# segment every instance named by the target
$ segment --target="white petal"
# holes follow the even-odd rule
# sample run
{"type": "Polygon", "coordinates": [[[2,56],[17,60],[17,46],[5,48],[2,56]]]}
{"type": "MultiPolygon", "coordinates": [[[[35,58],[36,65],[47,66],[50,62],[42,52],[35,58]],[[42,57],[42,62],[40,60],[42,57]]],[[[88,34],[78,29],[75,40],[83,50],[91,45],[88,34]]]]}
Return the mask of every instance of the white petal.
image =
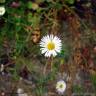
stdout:
{"type": "Polygon", "coordinates": [[[47,40],[50,40],[50,36],[48,34],[46,37],[47,40]]]}
{"type": "Polygon", "coordinates": [[[55,39],[54,38],[53,34],[51,34],[50,37],[51,40],[55,39]]]}
{"type": "Polygon", "coordinates": [[[43,47],[47,47],[47,45],[48,41],[46,42],[40,42],[40,46],[43,47]]]}
{"type": "Polygon", "coordinates": [[[57,54],[55,50],[53,50],[52,53],[52,54],[54,58],[57,54]]]}
{"type": "Polygon", "coordinates": [[[43,49],[42,49],[41,53],[43,54],[47,52],[47,49],[45,48],[43,49]]]}
{"type": "Polygon", "coordinates": [[[50,55],[48,51],[45,53],[45,57],[49,57],[50,55]]]}
{"type": "Polygon", "coordinates": [[[53,42],[60,43],[61,43],[61,40],[57,37],[55,36],[53,40],[53,42]]]}

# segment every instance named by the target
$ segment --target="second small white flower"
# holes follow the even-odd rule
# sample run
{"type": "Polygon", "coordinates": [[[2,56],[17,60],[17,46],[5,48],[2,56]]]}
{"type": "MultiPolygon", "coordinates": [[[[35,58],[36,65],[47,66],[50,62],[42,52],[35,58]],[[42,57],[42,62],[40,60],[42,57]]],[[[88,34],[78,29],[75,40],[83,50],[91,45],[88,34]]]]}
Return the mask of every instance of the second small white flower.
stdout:
{"type": "Polygon", "coordinates": [[[66,89],[66,83],[62,80],[61,80],[57,82],[56,86],[56,90],[59,94],[63,94],[66,89]]]}

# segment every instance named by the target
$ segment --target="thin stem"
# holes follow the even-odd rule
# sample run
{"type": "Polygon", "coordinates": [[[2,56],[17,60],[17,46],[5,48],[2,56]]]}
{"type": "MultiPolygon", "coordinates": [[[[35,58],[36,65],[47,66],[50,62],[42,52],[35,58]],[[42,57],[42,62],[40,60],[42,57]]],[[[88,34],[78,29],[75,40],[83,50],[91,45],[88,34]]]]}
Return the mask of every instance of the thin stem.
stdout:
{"type": "Polygon", "coordinates": [[[49,59],[49,57],[46,61],[46,63],[43,70],[43,75],[45,76],[48,63],[49,59]]]}
{"type": "Polygon", "coordinates": [[[53,70],[53,56],[51,56],[51,73],[53,70]]]}
{"type": "Polygon", "coordinates": [[[46,73],[46,70],[49,63],[51,67],[51,73],[53,70],[53,56],[52,56],[48,58],[44,67],[43,71],[43,75],[47,74],[46,73]]]}

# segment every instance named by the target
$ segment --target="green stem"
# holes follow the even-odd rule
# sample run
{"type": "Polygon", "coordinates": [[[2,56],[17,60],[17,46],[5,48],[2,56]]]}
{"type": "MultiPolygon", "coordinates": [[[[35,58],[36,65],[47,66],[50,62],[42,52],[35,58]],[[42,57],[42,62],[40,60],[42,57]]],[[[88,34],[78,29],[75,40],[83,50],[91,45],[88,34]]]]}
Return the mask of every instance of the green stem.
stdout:
{"type": "Polygon", "coordinates": [[[51,73],[53,70],[53,56],[51,56],[51,73]]]}
{"type": "Polygon", "coordinates": [[[46,61],[46,63],[43,70],[43,75],[45,76],[48,63],[49,59],[49,57],[46,61]]]}

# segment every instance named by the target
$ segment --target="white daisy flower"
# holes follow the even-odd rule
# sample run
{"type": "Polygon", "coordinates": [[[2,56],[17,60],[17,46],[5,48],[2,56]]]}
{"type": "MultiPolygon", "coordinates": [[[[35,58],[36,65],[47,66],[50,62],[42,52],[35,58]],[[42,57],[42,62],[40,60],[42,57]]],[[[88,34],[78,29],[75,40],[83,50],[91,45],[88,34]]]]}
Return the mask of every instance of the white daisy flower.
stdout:
{"type": "Polygon", "coordinates": [[[22,88],[18,88],[17,91],[18,96],[28,96],[27,93],[26,94],[22,88]]]}
{"type": "Polygon", "coordinates": [[[66,88],[66,84],[63,80],[59,80],[61,81],[58,81],[56,85],[56,89],[59,94],[63,94],[66,88]]]}
{"type": "Polygon", "coordinates": [[[17,90],[17,94],[21,94],[25,92],[24,91],[22,88],[18,88],[17,90]]]}
{"type": "Polygon", "coordinates": [[[58,37],[51,34],[51,35],[44,36],[41,40],[40,45],[41,49],[40,49],[42,54],[45,54],[45,57],[50,57],[53,56],[54,57],[58,54],[56,53],[60,53],[62,45],[61,41],[58,37]]]}
{"type": "Polygon", "coordinates": [[[5,7],[4,6],[0,6],[0,16],[4,15],[5,13],[5,7]]]}

